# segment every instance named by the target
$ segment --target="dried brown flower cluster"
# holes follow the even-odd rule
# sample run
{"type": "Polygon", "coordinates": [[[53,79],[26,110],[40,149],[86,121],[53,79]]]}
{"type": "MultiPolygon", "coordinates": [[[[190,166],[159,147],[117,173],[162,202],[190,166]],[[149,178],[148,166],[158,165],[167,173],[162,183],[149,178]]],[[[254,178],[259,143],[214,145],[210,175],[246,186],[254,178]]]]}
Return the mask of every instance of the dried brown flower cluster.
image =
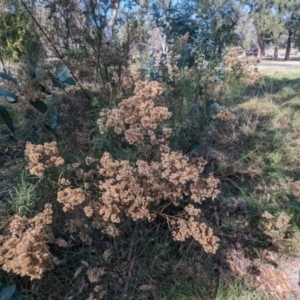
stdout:
{"type": "Polygon", "coordinates": [[[254,67],[249,67],[246,74],[245,75],[243,79],[246,85],[251,86],[253,86],[258,80],[262,78],[262,74],[259,72],[257,67],[256,66],[254,67]]]}
{"type": "Polygon", "coordinates": [[[218,119],[223,121],[235,123],[237,122],[237,118],[236,117],[233,113],[228,110],[222,110],[222,111],[212,117],[214,119],[218,119]]]}
{"type": "Polygon", "coordinates": [[[262,77],[261,73],[258,70],[257,66],[259,62],[259,59],[241,61],[239,57],[240,55],[240,51],[238,47],[234,47],[229,51],[225,57],[225,61],[227,68],[227,69],[234,77],[239,78],[243,81],[246,85],[251,86],[262,77]]]}
{"type": "Polygon", "coordinates": [[[74,207],[80,204],[86,200],[86,197],[84,191],[80,188],[74,188],[68,187],[59,191],[58,190],[57,201],[63,204],[63,209],[66,213],[66,211],[74,209],[74,207]]]}
{"type": "MultiPolygon", "coordinates": [[[[92,267],[87,270],[87,275],[90,282],[91,283],[99,283],[100,280],[103,275],[107,273],[105,269],[100,267],[92,267]]],[[[107,291],[104,287],[103,285],[99,285],[99,284],[95,286],[93,290],[94,293],[90,293],[89,298],[86,300],[96,300],[103,299],[103,298],[107,291]]]]}
{"type": "Polygon", "coordinates": [[[194,206],[190,204],[185,207],[185,219],[178,218],[171,220],[170,224],[173,226],[172,233],[174,240],[181,241],[185,241],[187,238],[192,237],[203,246],[205,252],[210,253],[215,253],[218,248],[219,244],[219,238],[213,235],[213,230],[209,227],[203,222],[201,222],[201,210],[194,207],[194,206]]]}
{"type": "MultiPolygon", "coordinates": [[[[164,200],[170,200],[176,207],[185,197],[189,197],[195,202],[200,203],[208,198],[215,198],[219,192],[217,189],[218,180],[211,175],[207,178],[199,177],[202,171],[206,162],[201,158],[195,163],[191,164],[188,158],[179,152],[161,153],[161,162],[154,162],[148,163],[139,159],[133,167],[128,161],[123,161],[113,160],[109,153],[104,153],[100,161],[101,165],[99,172],[105,179],[100,182],[100,188],[103,192],[94,207],[86,207],[85,209],[90,217],[93,215],[96,217],[100,215],[105,222],[120,223],[126,215],[135,221],[141,219],[152,221],[156,217],[157,213],[153,208],[164,200]]],[[[197,241],[201,243],[207,251],[211,251],[209,247],[210,243],[215,240],[210,235],[212,231],[206,231],[202,224],[201,234],[202,238],[197,237],[197,241]]],[[[193,236],[186,231],[186,238],[193,236]]],[[[193,226],[200,223],[193,220],[193,226]]],[[[196,233],[193,233],[196,238],[196,233]]]]}
{"type": "Polygon", "coordinates": [[[194,238],[197,242],[203,246],[205,252],[210,253],[216,253],[219,245],[219,238],[213,235],[213,230],[204,223],[199,223],[199,221],[194,221],[190,219],[188,220],[182,219],[178,219],[174,221],[171,221],[171,225],[173,225],[175,229],[172,230],[173,239],[179,241],[184,241],[190,237],[194,238]]]}
{"type": "Polygon", "coordinates": [[[226,66],[227,66],[228,71],[232,72],[235,76],[241,76],[243,73],[243,65],[240,59],[239,60],[240,52],[239,47],[234,47],[224,56],[226,66]]]}
{"type": "MultiPolygon", "coordinates": [[[[163,93],[163,90],[158,82],[153,81],[151,82],[146,82],[138,81],[136,85],[133,96],[121,102],[118,106],[118,108],[110,110],[105,112],[108,118],[105,125],[107,127],[113,127],[116,133],[121,134],[124,130],[126,134],[126,125],[132,126],[134,124],[141,124],[145,128],[152,129],[156,129],[158,123],[167,119],[171,116],[166,107],[155,107],[154,100],[163,93]]],[[[131,139],[128,143],[133,143],[131,139]]]]}
{"type": "Polygon", "coordinates": [[[270,237],[272,238],[272,242],[281,248],[284,247],[284,242],[287,236],[287,232],[289,229],[291,225],[289,224],[291,219],[291,217],[287,214],[285,212],[281,212],[279,216],[277,217],[274,216],[270,213],[266,211],[262,214],[262,217],[266,219],[266,221],[264,225],[264,233],[270,237]]]}
{"type": "Polygon", "coordinates": [[[88,278],[91,283],[95,283],[99,281],[100,277],[104,275],[106,273],[104,268],[96,267],[92,267],[94,268],[89,268],[87,271],[88,278]]]}
{"type": "Polygon", "coordinates": [[[112,78],[112,82],[116,87],[117,85],[117,97],[120,98],[127,97],[132,94],[134,86],[134,78],[135,76],[131,74],[130,70],[124,68],[122,71],[120,76],[115,72],[113,72],[112,78]]]}
{"type": "Polygon", "coordinates": [[[211,118],[215,121],[211,122],[209,130],[210,136],[213,136],[215,140],[217,140],[219,144],[226,145],[228,146],[235,142],[238,142],[240,134],[238,130],[237,131],[238,125],[238,120],[234,113],[233,113],[228,110],[223,110],[211,118]]]}
{"type": "Polygon", "coordinates": [[[91,237],[90,237],[88,233],[83,230],[81,230],[79,234],[79,239],[80,237],[81,241],[88,245],[91,245],[93,241],[91,237]]]}
{"type": "Polygon", "coordinates": [[[4,271],[15,273],[24,276],[28,276],[32,279],[40,279],[44,271],[53,269],[52,256],[48,248],[47,243],[52,243],[54,240],[48,225],[52,223],[52,211],[51,204],[46,204],[43,212],[36,215],[34,218],[30,219],[16,215],[9,225],[6,234],[0,236],[0,263],[4,271]]]}
{"type": "Polygon", "coordinates": [[[103,110],[100,114],[101,118],[97,121],[101,132],[102,132],[111,127],[114,128],[115,133],[120,134],[124,133],[126,141],[130,144],[134,144],[138,146],[141,151],[146,154],[152,151],[154,147],[157,148],[165,143],[171,134],[171,129],[167,128],[163,130],[158,134],[155,133],[159,123],[165,121],[171,117],[171,114],[166,107],[155,105],[155,99],[161,96],[163,92],[163,90],[159,83],[155,81],[149,82],[139,81],[135,83],[134,95],[123,101],[114,109],[110,110],[103,110]]]}
{"type": "Polygon", "coordinates": [[[39,177],[43,176],[45,169],[52,167],[56,167],[61,166],[64,162],[63,158],[60,157],[56,142],[46,143],[43,145],[35,145],[27,141],[26,146],[25,153],[29,160],[27,167],[30,173],[35,175],[39,177]]]}
{"type": "MultiPolygon", "coordinates": [[[[101,196],[97,201],[84,208],[86,216],[98,219],[93,224],[104,232],[109,228],[103,229],[105,223],[120,223],[126,216],[135,221],[141,219],[150,221],[154,220],[158,212],[155,208],[163,201],[169,201],[177,207],[183,199],[189,198],[196,203],[200,203],[208,198],[214,199],[219,192],[217,188],[219,180],[210,175],[206,178],[200,175],[203,171],[206,161],[202,158],[196,158],[192,163],[188,157],[179,152],[171,152],[167,140],[173,132],[169,128],[158,130],[158,124],[170,118],[171,114],[166,107],[155,106],[154,100],[162,94],[163,90],[158,82],[148,82],[138,81],[134,91],[134,95],[120,103],[117,108],[110,110],[103,110],[100,115],[102,117],[99,121],[100,130],[105,130],[111,126],[118,135],[124,133],[125,139],[129,144],[142,145],[139,149],[145,150],[146,146],[152,147],[155,145],[157,149],[155,160],[148,161],[138,160],[134,165],[127,161],[114,160],[110,154],[105,152],[100,160],[99,176],[103,178],[100,182],[101,196]]],[[[212,229],[207,227],[204,223],[190,217],[188,221],[181,219],[180,223],[173,224],[181,233],[181,240],[192,237],[202,244],[206,252],[215,252],[217,248],[217,238],[212,235],[212,229]]],[[[174,233],[174,238],[179,239],[179,235],[174,233]]],[[[117,234],[112,230],[113,235],[117,234]]]]}

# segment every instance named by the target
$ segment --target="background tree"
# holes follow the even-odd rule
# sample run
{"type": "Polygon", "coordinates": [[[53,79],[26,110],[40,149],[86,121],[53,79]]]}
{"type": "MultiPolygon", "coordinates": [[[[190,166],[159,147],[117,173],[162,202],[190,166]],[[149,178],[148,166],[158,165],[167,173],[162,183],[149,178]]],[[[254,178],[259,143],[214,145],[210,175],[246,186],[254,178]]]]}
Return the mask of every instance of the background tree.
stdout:
{"type": "Polygon", "coordinates": [[[285,60],[288,60],[290,56],[290,53],[292,42],[298,27],[300,16],[300,5],[299,1],[295,0],[290,0],[292,1],[286,1],[284,4],[285,10],[286,12],[284,16],[285,27],[288,35],[286,47],[285,60]]]}
{"type": "Polygon", "coordinates": [[[300,18],[298,18],[298,20],[296,24],[294,34],[294,39],[295,45],[300,51],[300,18]]]}
{"type": "Polygon", "coordinates": [[[247,53],[249,49],[255,48],[253,47],[258,48],[257,36],[256,35],[256,30],[253,23],[253,19],[252,16],[247,13],[240,11],[238,23],[235,31],[239,38],[238,44],[244,49],[245,53],[247,53]]]}
{"type": "Polygon", "coordinates": [[[223,51],[225,46],[236,45],[238,40],[238,36],[235,32],[239,17],[239,11],[237,6],[233,1],[219,0],[217,1],[208,0],[199,2],[199,14],[202,20],[206,25],[206,30],[209,37],[212,42],[216,47],[218,55],[221,55],[223,51]]]}
{"type": "Polygon", "coordinates": [[[23,10],[18,7],[16,7],[12,10],[4,10],[0,12],[0,54],[3,64],[3,59],[7,59],[11,58],[15,61],[18,61],[23,54],[28,53],[38,48],[39,41],[39,37],[33,27],[24,10],[23,10]]]}

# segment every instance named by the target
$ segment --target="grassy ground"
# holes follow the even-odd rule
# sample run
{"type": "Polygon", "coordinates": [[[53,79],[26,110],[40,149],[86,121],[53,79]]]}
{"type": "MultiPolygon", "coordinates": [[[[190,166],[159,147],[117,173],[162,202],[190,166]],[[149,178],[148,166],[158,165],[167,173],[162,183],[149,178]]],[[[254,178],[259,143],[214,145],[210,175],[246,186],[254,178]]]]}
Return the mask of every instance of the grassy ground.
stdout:
{"type": "MultiPolygon", "coordinates": [[[[50,251],[56,256],[55,269],[46,272],[42,280],[31,280],[0,271],[0,282],[7,284],[15,283],[26,299],[86,299],[95,286],[99,286],[97,299],[151,299],[200,300],[300,299],[299,281],[300,251],[300,194],[298,187],[300,180],[300,68],[288,69],[269,67],[259,67],[264,77],[253,87],[245,87],[240,84],[233,84],[230,92],[222,105],[237,117],[237,123],[224,126],[215,121],[210,129],[218,135],[211,135],[204,155],[208,162],[208,170],[221,180],[219,197],[213,202],[205,202],[202,209],[208,223],[212,225],[221,242],[218,252],[214,255],[206,254],[200,245],[191,240],[184,243],[174,242],[163,218],[154,223],[125,221],[122,225],[122,235],[115,239],[92,233],[93,245],[86,245],[75,235],[62,233],[61,225],[67,216],[57,210],[54,226],[54,233],[65,238],[69,245],[65,250],[53,244],[50,251]],[[87,278],[87,270],[91,267],[100,267],[104,269],[99,282],[92,284],[87,278]],[[218,138],[226,136],[226,142],[218,138]]],[[[55,202],[54,183],[43,179],[37,180],[25,170],[24,141],[35,138],[34,133],[27,129],[47,121],[47,116],[29,119],[23,127],[18,124],[18,133],[24,142],[14,142],[9,137],[1,124],[0,173],[1,231],[15,212],[19,212],[29,217],[42,210],[44,199],[55,202]]],[[[119,144],[117,140],[110,139],[103,140],[95,134],[90,139],[89,147],[78,150],[75,158],[79,161],[89,151],[95,158],[102,150],[119,144]]],[[[75,160],[68,146],[62,151],[67,160],[75,160]]],[[[136,155],[128,150],[117,155],[131,160],[136,155]]],[[[90,120],[97,119],[98,113],[95,108],[90,107],[90,120]]],[[[74,125],[71,117],[63,120],[71,129],[74,125]]]]}

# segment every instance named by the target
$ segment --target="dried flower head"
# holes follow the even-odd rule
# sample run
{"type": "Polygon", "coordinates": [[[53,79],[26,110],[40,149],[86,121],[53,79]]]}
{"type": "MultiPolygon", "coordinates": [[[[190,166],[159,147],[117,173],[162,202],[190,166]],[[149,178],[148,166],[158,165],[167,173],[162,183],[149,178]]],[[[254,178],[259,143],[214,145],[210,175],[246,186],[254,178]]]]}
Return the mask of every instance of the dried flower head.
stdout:
{"type": "Polygon", "coordinates": [[[100,277],[104,275],[105,274],[105,270],[104,268],[96,267],[92,267],[94,268],[89,268],[87,271],[88,278],[91,283],[95,283],[99,281],[100,277]]]}
{"type": "MultiPolygon", "coordinates": [[[[200,158],[196,161],[190,162],[188,157],[179,152],[167,152],[161,154],[161,162],[153,162],[149,163],[139,159],[134,166],[127,161],[122,161],[114,160],[109,153],[104,153],[100,160],[101,166],[98,173],[105,178],[100,183],[100,187],[102,194],[98,201],[98,209],[94,209],[105,222],[119,223],[127,216],[134,220],[142,219],[150,221],[153,221],[156,215],[155,206],[159,205],[160,201],[167,200],[171,201],[173,205],[177,206],[185,197],[189,197],[196,202],[200,203],[208,198],[214,199],[219,192],[217,188],[219,181],[210,174],[208,178],[204,178],[200,175],[204,168],[206,161],[200,158]]],[[[215,251],[218,239],[211,236],[211,229],[203,228],[204,224],[200,223],[198,219],[201,211],[190,204],[185,210],[189,217],[188,223],[181,223],[190,230],[188,236],[193,237],[205,247],[206,251],[211,252],[215,251]],[[201,225],[202,230],[198,232],[194,230],[195,224],[201,225]]],[[[107,227],[101,231],[112,235],[107,227]]]]}
{"type": "Polygon", "coordinates": [[[170,224],[174,226],[172,232],[174,240],[180,241],[184,241],[188,238],[192,237],[203,246],[205,252],[210,253],[215,253],[218,248],[219,244],[219,238],[213,235],[213,230],[204,223],[200,223],[200,225],[198,221],[190,220],[179,219],[175,220],[172,220],[170,224]]]}
{"type": "Polygon", "coordinates": [[[79,235],[79,239],[80,238],[82,242],[86,243],[87,245],[91,245],[93,240],[92,239],[86,232],[82,231],[80,231],[79,235]]]}
{"type": "Polygon", "coordinates": [[[30,219],[16,215],[9,225],[5,236],[0,236],[1,243],[0,250],[0,263],[4,271],[12,272],[21,276],[28,276],[32,279],[41,279],[43,273],[47,270],[51,270],[53,267],[52,256],[46,244],[55,242],[48,225],[52,223],[52,211],[51,204],[46,204],[43,212],[30,219]]]}
{"type": "Polygon", "coordinates": [[[34,145],[28,141],[26,144],[25,155],[28,157],[29,161],[27,165],[27,168],[31,174],[33,174],[39,177],[43,176],[45,169],[52,167],[56,167],[61,166],[64,162],[63,158],[60,157],[56,142],[46,143],[43,145],[34,145]]]}
{"type": "Polygon", "coordinates": [[[68,244],[67,241],[63,240],[65,239],[59,238],[57,239],[56,239],[55,243],[60,247],[66,248],[67,246],[68,248],[68,244]]]}
{"type": "Polygon", "coordinates": [[[74,188],[68,187],[58,191],[57,200],[59,202],[63,204],[63,210],[66,211],[74,209],[74,207],[80,204],[86,200],[86,197],[84,191],[80,188],[74,188]]]}
{"type": "Polygon", "coordinates": [[[242,61],[240,58],[240,51],[238,47],[234,47],[229,51],[225,57],[225,61],[228,71],[236,77],[241,79],[241,81],[245,83],[247,85],[251,86],[262,77],[262,76],[258,70],[257,66],[259,62],[259,60],[258,59],[242,61]]]}
{"type": "Polygon", "coordinates": [[[115,133],[120,134],[124,134],[125,138],[128,143],[137,145],[142,152],[146,152],[144,149],[150,146],[151,149],[165,143],[166,139],[170,137],[171,133],[171,129],[164,129],[161,134],[156,135],[155,131],[160,123],[170,118],[171,114],[166,107],[158,106],[155,105],[155,100],[161,96],[163,92],[163,90],[159,83],[155,81],[150,82],[138,81],[135,84],[134,95],[122,101],[116,108],[109,110],[103,110],[100,114],[100,118],[98,122],[101,133],[108,128],[113,128],[115,133]]]}

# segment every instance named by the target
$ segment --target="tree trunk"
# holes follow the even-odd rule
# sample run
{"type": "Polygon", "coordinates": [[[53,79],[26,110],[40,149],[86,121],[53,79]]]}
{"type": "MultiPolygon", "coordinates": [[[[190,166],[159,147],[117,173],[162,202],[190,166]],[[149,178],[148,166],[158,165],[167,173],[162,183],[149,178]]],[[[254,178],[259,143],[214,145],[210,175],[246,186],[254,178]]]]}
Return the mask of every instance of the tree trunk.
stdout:
{"type": "Polygon", "coordinates": [[[260,36],[258,34],[258,47],[259,45],[258,50],[258,57],[260,60],[262,56],[265,55],[265,48],[264,43],[260,36]]]}
{"type": "Polygon", "coordinates": [[[259,43],[258,52],[257,58],[258,57],[260,60],[265,54],[265,49],[264,45],[259,43]]]}
{"type": "Polygon", "coordinates": [[[288,37],[286,49],[285,58],[284,60],[289,60],[291,47],[292,35],[293,34],[292,30],[289,30],[288,33],[288,37]]]}
{"type": "Polygon", "coordinates": [[[217,51],[220,57],[222,54],[222,45],[220,44],[219,43],[217,51]]]}
{"type": "Polygon", "coordinates": [[[274,53],[274,60],[277,60],[278,58],[278,43],[275,44],[274,53]]]}
{"type": "Polygon", "coordinates": [[[3,66],[3,69],[4,73],[8,74],[6,73],[8,73],[5,67],[4,61],[2,56],[0,53],[0,60],[3,66]]]}
{"type": "Polygon", "coordinates": [[[118,15],[119,8],[119,4],[120,0],[116,0],[114,1],[110,1],[112,2],[111,5],[112,11],[109,19],[107,23],[107,25],[104,29],[104,33],[106,38],[106,41],[111,44],[114,44],[113,35],[113,28],[116,22],[116,19],[118,15]]]}

